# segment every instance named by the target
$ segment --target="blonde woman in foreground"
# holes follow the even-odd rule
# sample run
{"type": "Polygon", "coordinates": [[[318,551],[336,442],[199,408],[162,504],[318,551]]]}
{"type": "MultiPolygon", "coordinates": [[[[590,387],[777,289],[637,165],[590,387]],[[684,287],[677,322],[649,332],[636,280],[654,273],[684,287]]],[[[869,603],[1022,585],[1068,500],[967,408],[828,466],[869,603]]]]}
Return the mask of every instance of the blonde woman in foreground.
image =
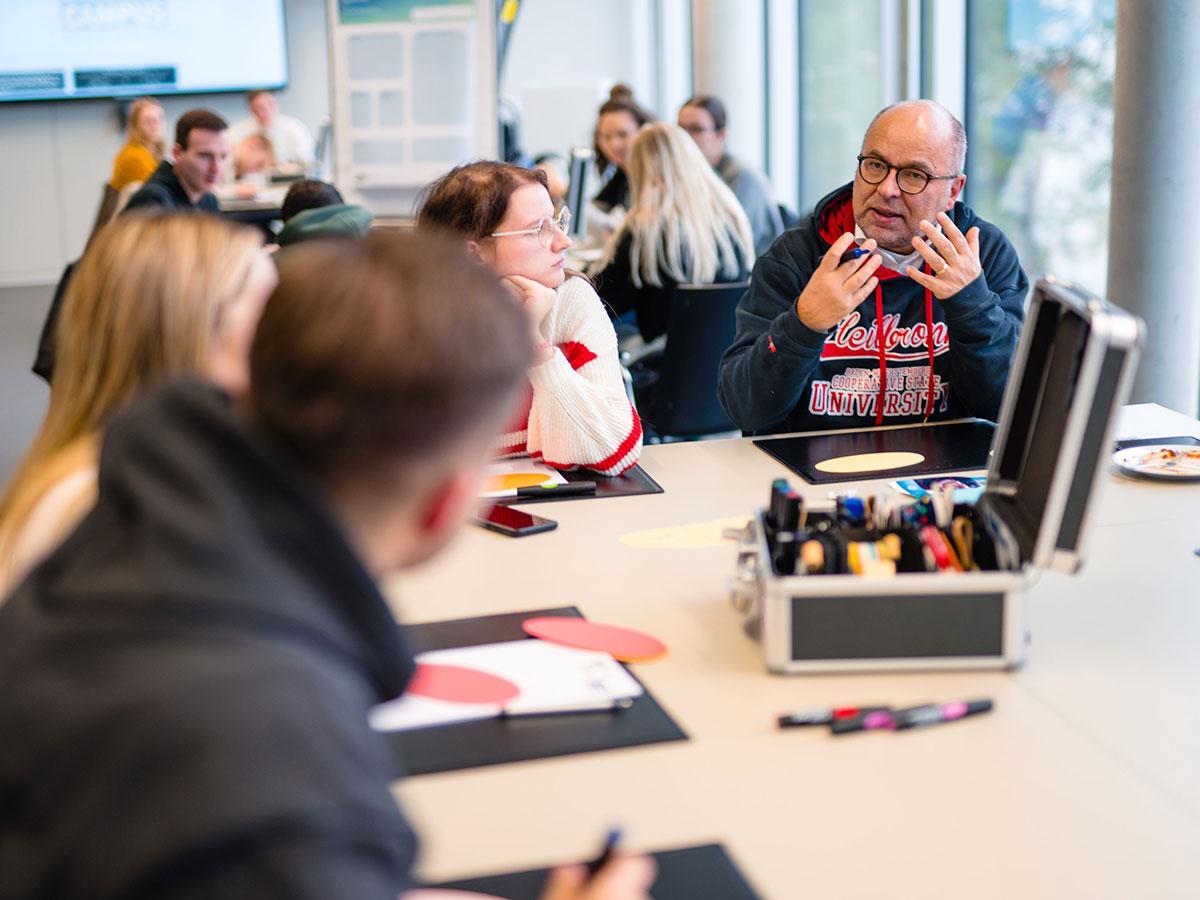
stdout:
{"type": "Polygon", "coordinates": [[[94,504],[100,433],[107,420],[153,384],[186,374],[210,378],[236,396],[246,389],[248,349],[261,311],[277,277],[256,233],[209,216],[138,214],[121,217],[102,231],[76,269],[68,289],[58,333],[57,358],[46,417],[0,501],[0,601],[63,539],[94,504]]]}

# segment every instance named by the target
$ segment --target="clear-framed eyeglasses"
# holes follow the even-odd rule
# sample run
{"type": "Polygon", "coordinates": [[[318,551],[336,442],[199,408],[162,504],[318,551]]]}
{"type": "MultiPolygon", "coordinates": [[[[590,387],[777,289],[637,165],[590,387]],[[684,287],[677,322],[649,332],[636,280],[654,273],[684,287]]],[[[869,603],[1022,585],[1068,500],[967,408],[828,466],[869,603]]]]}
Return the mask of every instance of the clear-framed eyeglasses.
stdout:
{"type": "Polygon", "coordinates": [[[548,247],[553,243],[556,229],[565,235],[569,230],[571,219],[570,210],[564,206],[555,216],[542,218],[537,225],[525,229],[494,232],[489,236],[496,237],[527,235],[536,235],[541,246],[548,247]]]}
{"type": "Polygon", "coordinates": [[[917,168],[894,166],[876,157],[861,155],[857,157],[859,174],[866,183],[874,185],[882,183],[893,169],[897,172],[896,182],[901,191],[910,194],[919,194],[927,187],[929,182],[935,180],[945,180],[957,178],[958,174],[944,175],[933,175],[917,168]]]}

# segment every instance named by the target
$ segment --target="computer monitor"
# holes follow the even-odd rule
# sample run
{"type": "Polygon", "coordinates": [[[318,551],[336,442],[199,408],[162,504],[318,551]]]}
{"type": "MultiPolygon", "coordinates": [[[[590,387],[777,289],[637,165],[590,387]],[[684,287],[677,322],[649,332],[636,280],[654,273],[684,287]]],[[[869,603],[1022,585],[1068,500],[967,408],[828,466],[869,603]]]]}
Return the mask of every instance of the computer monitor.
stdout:
{"type": "Polygon", "coordinates": [[[568,186],[566,205],[572,215],[569,233],[570,238],[577,240],[586,236],[586,222],[589,203],[589,183],[592,170],[593,152],[588,148],[576,147],[571,150],[569,159],[568,186]]]}

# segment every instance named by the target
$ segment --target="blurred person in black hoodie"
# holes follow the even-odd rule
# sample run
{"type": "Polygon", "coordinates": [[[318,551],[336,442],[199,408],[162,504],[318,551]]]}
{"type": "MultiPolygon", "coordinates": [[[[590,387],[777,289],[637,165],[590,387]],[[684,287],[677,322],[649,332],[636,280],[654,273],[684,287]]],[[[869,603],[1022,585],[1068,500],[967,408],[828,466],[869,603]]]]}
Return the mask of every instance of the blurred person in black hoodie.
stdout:
{"type": "MultiPolygon", "coordinates": [[[[412,883],[416,839],[388,788],[397,762],[385,739],[369,730],[368,709],[403,692],[416,667],[376,582],[382,574],[430,558],[448,541],[475,505],[491,440],[511,415],[533,354],[526,316],[493,277],[455,248],[425,237],[373,235],[357,242],[314,242],[285,262],[251,348],[251,392],[239,407],[216,387],[191,381],[158,388],[113,421],[101,448],[98,501],[76,531],[29,576],[0,614],[0,897],[76,898],[341,897],[415,900],[424,893],[412,883]]],[[[589,881],[582,865],[555,869],[545,895],[553,900],[645,897],[654,868],[646,858],[618,857],[589,881]]]]}

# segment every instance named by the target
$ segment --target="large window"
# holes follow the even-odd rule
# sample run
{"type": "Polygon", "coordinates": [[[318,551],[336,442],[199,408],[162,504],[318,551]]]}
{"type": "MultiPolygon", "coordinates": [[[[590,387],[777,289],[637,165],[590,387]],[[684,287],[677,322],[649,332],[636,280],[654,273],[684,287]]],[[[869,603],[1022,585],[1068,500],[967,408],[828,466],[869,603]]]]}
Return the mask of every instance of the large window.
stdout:
{"type": "Polygon", "coordinates": [[[1115,0],[969,0],[967,69],[968,203],[1010,236],[1031,279],[1050,273],[1101,293],[1105,291],[1112,138],[1112,99],[1115,41],[1115,0]]]}
{"type": "Polygon", "coordinates": [[[894,58],[895,30],[888,27],[896,4],[881,0],[860,0],[854,3],[808,2],[800,3],[800,77],[801,151],[800,208],[806,212],[827,193],[852,179],[863,135],[870,120],[886,102],[892,101],[889,61],[894,58]]]}

